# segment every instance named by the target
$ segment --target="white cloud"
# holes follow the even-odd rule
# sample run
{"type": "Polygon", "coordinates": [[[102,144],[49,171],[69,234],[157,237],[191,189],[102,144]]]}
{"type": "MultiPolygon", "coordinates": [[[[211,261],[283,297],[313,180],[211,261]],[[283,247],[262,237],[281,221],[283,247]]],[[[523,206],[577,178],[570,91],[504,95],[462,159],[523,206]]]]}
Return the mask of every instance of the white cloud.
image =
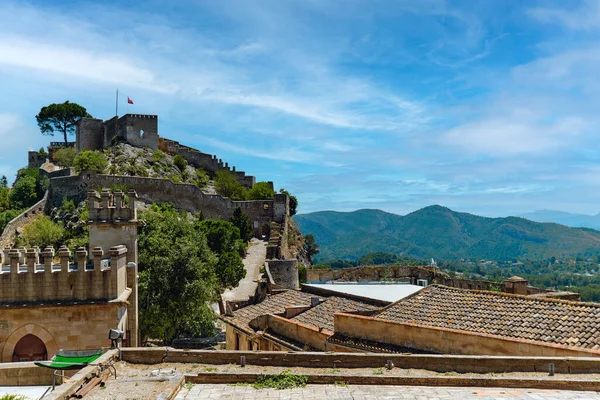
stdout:
{"type": "Polygon", "coordinates": [[[570,4],[577,6],[571,9],[547,7],[541,7],[528,10],[529,15],[543,22],[558,24],[570,29],[577,30],[587,30],[600,28],[600,3],[596,0],[586,0],[582,2],[574,2],[570,4]]]}

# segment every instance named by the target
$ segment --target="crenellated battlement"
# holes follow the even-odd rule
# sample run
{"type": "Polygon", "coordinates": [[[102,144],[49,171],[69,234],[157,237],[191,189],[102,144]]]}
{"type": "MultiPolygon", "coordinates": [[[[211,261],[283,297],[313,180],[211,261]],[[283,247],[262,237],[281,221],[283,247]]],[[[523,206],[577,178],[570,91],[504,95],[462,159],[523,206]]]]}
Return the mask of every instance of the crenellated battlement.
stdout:
{"type": "MultiPolygon", "coordinates": [[[[58,302],[67,301],[111,300],[118,299],[127,287],[127,247],[120,245],[105,249],[96,246],[89,255],[87,249],[80,247],[73,251],[63,246],[56,252],[54,248],[48,247],[42,250],[36,247],[30,249],[5,248],[0,254],[0,303],[58,302]]],[[[136,268],[133,264],[130,268],[136,268]]]]}
{"type": "Polygon", "coordinates": [[[87,195],[89,210],[89,218],[88,223],[110,223],[137,222],[137,217],[135,203],[138,197],[135,190],[129,190],[127,194],[129,199],[130,205],[125,204],[125,194],[120,190],[116,190],[112,194],[108,188],[103,188],[100,194],[94,190],[89,190],[87,195]]]}

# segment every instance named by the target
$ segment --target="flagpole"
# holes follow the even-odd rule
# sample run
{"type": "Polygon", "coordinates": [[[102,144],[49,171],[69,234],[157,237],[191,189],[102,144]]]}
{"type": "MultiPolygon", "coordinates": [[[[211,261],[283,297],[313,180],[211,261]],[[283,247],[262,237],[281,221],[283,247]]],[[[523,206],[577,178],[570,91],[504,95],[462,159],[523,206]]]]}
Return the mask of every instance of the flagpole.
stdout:
{"type": "Polygon", "coordinates": [[[115,137],[119,136],[118,135],[118,89],[117,87],[116,94],[116,110],[115,127],[115,137]]]}

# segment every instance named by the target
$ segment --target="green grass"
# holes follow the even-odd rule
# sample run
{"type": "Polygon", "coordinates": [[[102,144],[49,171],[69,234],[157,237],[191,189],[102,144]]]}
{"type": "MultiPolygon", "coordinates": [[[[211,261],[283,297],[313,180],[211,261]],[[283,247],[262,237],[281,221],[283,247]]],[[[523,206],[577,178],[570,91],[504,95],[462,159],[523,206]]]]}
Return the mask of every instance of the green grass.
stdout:
{"type": "Polygon", "coordinates": [[[279,389],[288,389],[301,387],[305,387],[308,381],[308,377],[301,375],[296,375],[288,372],[284,372],[279,374],[273,375],[260,375],[257,380],[253,385],[254,389],[259,389],[272,388],[279,389]]]}
{"type": "Polygon", "coordinates": [[[203,369],[207,372],[216,372],[217,370],[217,368],[215,367],[206,367],[203,369]]]}
{"type": "Polygon", "coordinates": [[[374,369],[372,372],[373,375],[383,375],[384,373],[383,369],[374,369]]]}

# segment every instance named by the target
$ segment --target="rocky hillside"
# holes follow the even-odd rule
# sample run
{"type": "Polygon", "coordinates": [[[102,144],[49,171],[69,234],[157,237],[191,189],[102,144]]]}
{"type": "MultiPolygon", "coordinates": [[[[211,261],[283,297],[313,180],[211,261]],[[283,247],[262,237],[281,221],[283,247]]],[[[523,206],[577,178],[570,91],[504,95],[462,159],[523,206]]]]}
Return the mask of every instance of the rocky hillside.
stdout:
{"type": "Polygon", "coordinates": [[[180,160],[178,163],[175,157],[157,150],[153,150],[149,148],[138,148],[125,143],[121,143],[103,151],[109,160],[109,165],[106,173],[118,175],[150,177],[165,178],[177,183],[190,183],[196,185],[207,193],[214,194],[214,184],[207,172],[200,168],[195,168],[180,160]]]}
{"type": "Polygon", "coordinates": [[[393,214],[378,210],[360,210],[353,212],[340,212],[326,211],[294,216],[296,222],[303,234],[313,234],[320,248],[319,260],[339,258],[354,259],[371,252],[387,252],[405,256],[442,259],[479,258],[499,260],[518,258],[539,259],[553,257],[574,257],[578,255],[600,255],[600,232],[583,228],[572,228],[552,223],[537,223],[519,217],[497,218],[488,218],[453,211],[442,206],[430,206],[403,216],[393,214]]]}

